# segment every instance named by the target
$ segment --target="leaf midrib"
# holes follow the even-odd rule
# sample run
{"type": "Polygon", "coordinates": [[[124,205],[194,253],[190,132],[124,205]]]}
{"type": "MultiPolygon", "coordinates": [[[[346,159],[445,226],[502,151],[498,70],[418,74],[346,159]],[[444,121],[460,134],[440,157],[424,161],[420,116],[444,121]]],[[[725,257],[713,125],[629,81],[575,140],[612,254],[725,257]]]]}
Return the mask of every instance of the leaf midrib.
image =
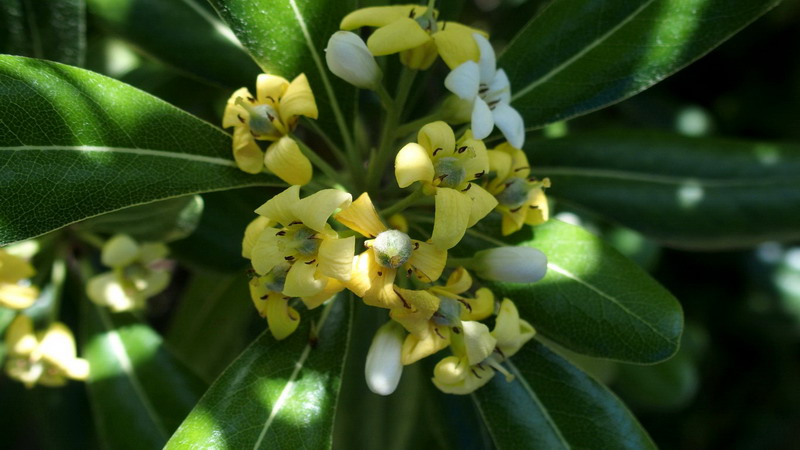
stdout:
{"type": "Polygon", "coordinates": [[[222,158],[194,154],[151,149],[104,146],[95,146],[85,145],[73,146],[51,145],[47,146],[27,145],[21,146],[0,146],[0,151],[65,151],[88,152],[102,152],[128,154],[175,159],[180,159],[195,162],[236,168],[235,162],[231,160],[222,158]]]}

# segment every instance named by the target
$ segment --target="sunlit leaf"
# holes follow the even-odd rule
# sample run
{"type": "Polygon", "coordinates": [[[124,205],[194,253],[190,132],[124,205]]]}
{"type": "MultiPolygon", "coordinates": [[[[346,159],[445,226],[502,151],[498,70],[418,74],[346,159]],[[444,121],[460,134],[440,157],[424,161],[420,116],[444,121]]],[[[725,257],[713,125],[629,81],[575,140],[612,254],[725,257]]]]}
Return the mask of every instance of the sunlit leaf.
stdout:
{"type": "Polygon", "coordinates": [[[0,245],[32,237],[77,221],[122,208],[194,193],[257,185],[280,184],[275,177],[264,175],[251,176],[237,169],[231,157],[231,139],[223,131],[130,86],[94,73],[59,64],[12,56],[0,56],[0,153],[0,164],[3,168],[3,176],[0,180],[0,245]]]}

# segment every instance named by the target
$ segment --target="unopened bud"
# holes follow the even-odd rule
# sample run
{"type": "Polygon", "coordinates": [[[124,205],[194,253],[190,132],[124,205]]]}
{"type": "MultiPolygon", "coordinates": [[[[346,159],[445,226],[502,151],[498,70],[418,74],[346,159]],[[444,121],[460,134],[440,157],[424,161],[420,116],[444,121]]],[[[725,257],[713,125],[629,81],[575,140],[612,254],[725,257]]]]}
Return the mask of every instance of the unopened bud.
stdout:
{"type": "Polygon", "coordinates": [[[392,320],[383,325],[376,333],[373,339],[367,355],[365,369],[365,376],[368,387],[374,393],[385,396],[394,393],[402,374],[403,366],[401,359],[402,346],[406,333],[400,324],[392,320]]]}
{"type": "Polygon", "coordinates": [[[372,242],[372,246],[374,250],[377,262],[384,267],[395,269],[406,263],[411,256],[413,249],[411,240],[407,234],[397,230],[387,230],[379,234],[372,242]]]}
{"type": "Polygon", "coordinates": [[[346,31],[338,31],[330,37],[326,50],[326,61],[329,68],[336,76],[357,87],[365,89],[375,90],[382,79],[382,73],[373,56],[361,38],[354,33],[346,31]]]}
{"type": "Polygon", "coordinates": [[[478,276],[485,279],[505,282],[528,283],[537,281],[545,276],[547,269],[547,258],[540,250],[529,247],[500,247],[477,252],[469,266],[478,276]]]}

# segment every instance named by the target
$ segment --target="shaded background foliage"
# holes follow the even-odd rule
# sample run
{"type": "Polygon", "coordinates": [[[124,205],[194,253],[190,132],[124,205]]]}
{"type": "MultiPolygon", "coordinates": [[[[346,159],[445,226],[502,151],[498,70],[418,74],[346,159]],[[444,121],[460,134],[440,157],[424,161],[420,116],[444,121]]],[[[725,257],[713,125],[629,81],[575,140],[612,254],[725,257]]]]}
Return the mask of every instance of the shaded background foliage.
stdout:
{"type": "MultiPolygon", "coordinates": [[[[602,233],[623,252],[655,275],[683,304],[687,327],[681,352],[668,362],[648,367],[624,365],[564,353],[610,386],[625,400],[661,448],[786,448],[797,442],[800,421],[800,323],[800,242],[763,245],[754,250],[697,253],[668,249],[582,211],[571,211],[585,226],[602,233]]],[[[696,63],[632,99],[567,123],[569,132],[606,130],[619,127],[682,132],[686,134],[786,141],[800,139],[800,4],[787,1],[696,63]],[[779,48],[784,57],[776,58],[772,51],[779,48]]],[[[239,258],[240,235],[219,232],[233,226],[242,229],[252,211],[268,194],[263,187],[203,195],[206,211],[195,234],[172,245],[174,253],[197,264],[192,273],[184,272],[170,292],[160,295],[149,307],[147,319],[165,336],[167,344],[207,382],[213,380],[264,327],[245,302],[233,305],[225,300],[243,294],[243,269],[245,261],[239,258]],[[214,323],[222,319],[233,331],[201,344],[169,330],[182,322],[214,323]],[[180,301],[180,293],[203,289],[203,274],[229,278],[213,287],[220,290],[202,309],[204,316],[198,320],[198,307],[180,301]],[[207,353],[231,358],[202,359],[201,345],[225,346],[207,353]]],[[[212,123],[219,123],[222,103],[240,77],[216,68],[211,82],[165,65],[152,49],[131,49],[102,32],[109,24],[89,16],[86,67],[130,83],[212,123]],[[109,60],[110,49],[132,50],[127,60],[109,60]]],[[[39,388],[28,394],[21,385],[0,377],[0,394],[6,407],[0,409],[0,430],[12,448],[98,448],[83,384],[73,383],[59,392],[39,388]]],[[[404,445],[480,447],[484,442],[459,442],[458,427],[476,426],[472,403],[450,398],[430,389],[430,404],[423,408],[427,414],[456,415],[448,418],[451,430],[425,430],[423,416],[414,427],[424,430],[404,445]]],[[[464,17],[504,24],[492,35],[499,43],[510,38],[544,2],[534,1],[505,2],[488,13],[469,3],[464,7],[464,17]]],[[[430,367],[407,372],[395,398],[374,400],[369,410],[398,410],[416,407],[402,404],[402,390],[430,388],[426,375],[430,367]]],[[[354,411],[351,417],[337,418],[336,429],[343,434],[362,418],[354,411]]],[[[347,360],[344,373],[360,382],[361,364],[347,360]]],[[[381,446],[392,436],[375,436],[363,445],[381,446]]],[[[392,417],[371,417],[372,423],[392,424],[392,417]]],[[[75,328],[78,317],[65,317],[65,321],[75,328]]],[[[558,127],[550,127],[543,134],[558,133],[558,127]]],[[[342,397],[359,395],[345,390],[342,397]]]]}

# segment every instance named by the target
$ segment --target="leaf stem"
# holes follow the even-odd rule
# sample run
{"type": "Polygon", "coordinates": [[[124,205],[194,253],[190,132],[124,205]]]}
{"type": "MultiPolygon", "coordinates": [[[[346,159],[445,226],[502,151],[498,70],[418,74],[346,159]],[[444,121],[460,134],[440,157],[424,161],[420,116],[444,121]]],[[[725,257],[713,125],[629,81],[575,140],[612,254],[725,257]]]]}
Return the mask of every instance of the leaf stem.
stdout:
{"type": "Polygon", "coordinates": [[[420,187],[404,198],[398,201],[391,206],[380,211],[381,215],[385,217],[389,217],[394,214],[401,212],[407,208],[413,205],[424,195],[421,187],[420,187]]]}
{"type": "Polygon", "coordinates": [[[416,131],[423,126],[427,124],[441,119],[441,116],[438,111],[436,111],[428,115],[412,121],[401,125],[396,129],[395,134],[395,138],[400,138],[412,133],[416,131]]]}
{"type": "Polygon", "coordinates": [[[313,150],[296,136],[292,134],[291,136],[297,143],[302,153],[318,168],[334,182],[342,182],[342,176],[313,150]]]}

